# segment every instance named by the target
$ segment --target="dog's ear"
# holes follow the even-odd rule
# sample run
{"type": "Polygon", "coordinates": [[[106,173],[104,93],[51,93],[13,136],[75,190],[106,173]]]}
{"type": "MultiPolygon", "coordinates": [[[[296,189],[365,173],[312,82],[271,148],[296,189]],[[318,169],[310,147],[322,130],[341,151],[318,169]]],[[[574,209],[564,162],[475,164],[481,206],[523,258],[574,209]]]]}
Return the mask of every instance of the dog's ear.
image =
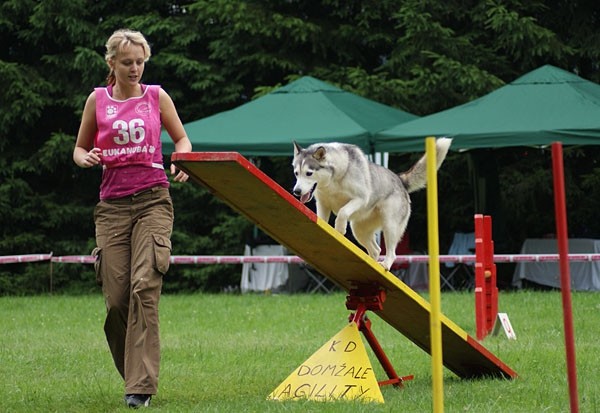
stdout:
{"type": "Polygon", "coordinates": [[[313,157],[313,158],[317,160],[317,161],[321,161],[325,158],[326,150],[324,146],[321,146],[314,152],[313,157]]]}
{"type": "Polygon", "coordinates": [[[294,149],[294,156],[296,156],[304,149],[295,141],[293,141],[294,149]]]}

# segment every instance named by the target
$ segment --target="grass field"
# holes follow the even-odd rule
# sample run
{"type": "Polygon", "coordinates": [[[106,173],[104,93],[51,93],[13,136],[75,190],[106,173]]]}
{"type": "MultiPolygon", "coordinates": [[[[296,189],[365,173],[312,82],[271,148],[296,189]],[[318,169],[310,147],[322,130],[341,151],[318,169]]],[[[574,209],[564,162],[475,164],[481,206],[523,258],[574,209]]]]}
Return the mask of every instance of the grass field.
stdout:
{"type": "MultiPolygon", "coordinates": [[[[424,412],[431,411],[431,357],[373,315],[373,330],[400,375],[415,374],[402,390],[387,386],[382,388],[385,404],[367,404],[356,402],[267,401],[266,397],[297,367],[346,325],[345,294],[337,293],[328,295],[163,295],[161,302],[162,361],[159,394],[153,399],[151,410],[167,412],[424,412]]],[[[122,382],[112,363],[102,332],[104,314],[102,296],[75,296],[0,297],[0,412],[101,412],[124,411],[122,382]]],[[[486,338],[483,344],[520,375],[517,380],[463,380],[444,369],[444,403],[446,412],[569,412],[569,405],[560,292],[501,292],[500,311],[507,312],[517,335],[516,342],[501,335],[486,338]]],[[[574,293],[573,300],[577,354],[580,412],[600,412],[600,368],[597,360],[600,353],[600,295],[592,293],[574,293]]],[[[475,335],[473,292],[442,294],[442,311],[471,335],[475,335]]],[[[386,378],[376,359],[370,357],[378,380],[386,378]]]]}

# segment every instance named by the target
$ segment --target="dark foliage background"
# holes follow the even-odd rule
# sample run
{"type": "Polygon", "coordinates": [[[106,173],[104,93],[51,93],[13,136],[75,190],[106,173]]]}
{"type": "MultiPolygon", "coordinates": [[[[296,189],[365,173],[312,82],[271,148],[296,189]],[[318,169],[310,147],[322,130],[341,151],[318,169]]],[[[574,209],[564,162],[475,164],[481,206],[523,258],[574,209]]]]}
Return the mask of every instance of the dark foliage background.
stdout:
{"type": "MultiPolygon", "coordinates": [[[[552,64],[598,82],[600,48],[599,11],[595,0],[567,1],[473,0],[469,1],[413,0],[249,0],[173,1],[155,0],[139,2],[72,0],[2,0],[0,8],[0,256],[54,251],[54,255],[88,254],[94,246],[92,212],[98,196],[100,170],[81,170],[72,163],[71,155],[85,98],[106,77],[103,43],[116,28],[127,27],[142,31],[150,41],[154,52],[145,72],[145,82],[161,84],[172,96],[185,123],[237,106],[299,76],[311,75],[361,95],[419,115],[429,114],[476,98],[543,64],[552,64]]],[[[524,238],[553,233],[551,174],[548,149],[521,147],[482,153],[490,166],[498,169],[500,189],[494,217],[497,250],[516,252],[524,238]]],[[[252,226],[197,186],[173,184],[172,190],[176,211],[173,254],[240,254],[252,226]]],[[[596,213],[600,192],[597,147],[566,149],[569,221],[574,236],[600,236],[596,213]]],[[[440,222],[442,251],[448,248],[454,230],[471,231],[475,208],[471,176],[473,154],[452,153],[440,174],[440,222]]],[[[239,282],[239,266],[173,266],[164,288],[169,291],[217,291],[239,282]]],[[[0,294],[28,294],[48,291],[49,264],[0,266],[0,294]]],[[[52,267],[53,288],[66,292],[87,291],[95,289],[90,267],[55,263],[52,267]]],[[[424,192],[413,197],[414,215],[410,225],[414,250],[425,249],[424,192]]],[[[285,187],[291,186],[290,159],[260,159],[261,168],[285,187]]],[[[416,154],[392,154],[391,169],[407,169],[416,154]]]]}

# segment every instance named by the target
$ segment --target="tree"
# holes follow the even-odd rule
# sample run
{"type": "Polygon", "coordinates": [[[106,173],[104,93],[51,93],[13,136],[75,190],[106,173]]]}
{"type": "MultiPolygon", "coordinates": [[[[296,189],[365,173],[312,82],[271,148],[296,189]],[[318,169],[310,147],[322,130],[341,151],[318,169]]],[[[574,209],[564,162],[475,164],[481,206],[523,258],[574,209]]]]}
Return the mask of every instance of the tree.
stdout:
{"type": "MultiPolygon", "coordinates": [[[[143,2],[64,0],[4,0],[0,2],[0,167],[0,255],[52,251],[56,254],[88,254],[94,244],[92,213],[98,196],[99,171],[81,170],[72,163],[71,154],[85,98],[105,78],[104,42],[116,28],[128,27],[142,31],[151,43],[153,54],[144,74],[148,82],[160,84],[172,95],[184,123],[235,107],[299,76],[311,75],[375,100],[424,116],[480,96],[542,64],[551,63],[596,81],[600,80],[600,44],[596,24],[599,18],[595,2],[492,0],[467,1],[415,0],[244,0],[201,0],[185,2],[178,0],[154,0],[143,2]]],[[[176,212],[174,254],[239,254],[249,224],[202,189],[192,185],[172,185],[176,212]]],[[[219,290],[221,277],[225,284],[235,282],[230,268],[216,267],[172,268],[172,288],[219,290]]],[[[573,179],[577,194],[589,192],[599,173],[593,166],[593,151],[584,150],[576,156],[584,180],[573,179]]],[[[20,268],[0,268],[0,293],[16,292],[18,279],[36,280],[35,270],[20,268]]],[[[471,190],[453,181],[453,191],[461,197],[448,196],[445,208],[468,217],[471,207],[463,193],[471,190]]],[[[540,178],[513,156],[500,157],[501,162],[514,162],[516,180],[532,189],[540,178]]],[[[283,184],[291,179],[286,158],[262,162],[267,173],[283,184]]],[[[59,284],[72,285],[74,280],[93,280],[90,268],[65,269],[57,276],[59,284]]],[[[460,173],[465,170],[464,156],[452,155],[447,169],[460,173]]],[[[589,214],[578,221],[592,220],[593,201],[588,199],[579,212],[589,214]]],[[[23,292],[35,291],[36,283],[31,282],[23,292]]],[[[403,155],[396,160],[404,165],[410,164],[403,155]]],[[[461,224],[452,218],[448,226],[461,224]]],[[[82,288],[94,288],[81,281],[82,288]]]]}

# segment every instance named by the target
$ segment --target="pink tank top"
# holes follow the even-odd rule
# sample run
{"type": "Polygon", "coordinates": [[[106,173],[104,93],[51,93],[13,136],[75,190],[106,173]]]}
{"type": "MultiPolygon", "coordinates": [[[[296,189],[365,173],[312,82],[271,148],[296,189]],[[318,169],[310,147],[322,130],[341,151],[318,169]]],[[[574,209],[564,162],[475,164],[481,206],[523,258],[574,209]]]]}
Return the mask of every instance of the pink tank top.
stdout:
{"type": "Polygon", "coordinates": [[[163,168],[162,149],[160,140],[161,128],[159,97],[160,86],[154,85],[142,85],[143,95],[122,101],[112,99],[112,87],[95,89],[96,101],[96,119],[98,127],[98,132],[95,139],[95,146],[101,149],[101,156],[103,167],[103,175],[100,190],[100,199],[108,199],[124,197],[155,186],[169,187],[168,180],[163,168]]]}

